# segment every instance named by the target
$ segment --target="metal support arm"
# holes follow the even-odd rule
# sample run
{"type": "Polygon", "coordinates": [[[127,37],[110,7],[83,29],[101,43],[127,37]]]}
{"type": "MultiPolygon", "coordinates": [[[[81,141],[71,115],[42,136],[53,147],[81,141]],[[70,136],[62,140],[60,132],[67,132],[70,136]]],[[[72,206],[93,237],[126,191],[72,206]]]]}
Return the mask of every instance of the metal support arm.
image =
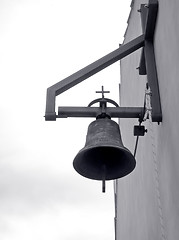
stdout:
{"type": "Polygon", "coordinates": [[[144,46],[144,35],[142,35],[124,45],[122,45],[117,49],[105,56],[96,61],[77,72],[57,83],[47,89],[46,108],[45,120],[56,120],[55,105],[55,100],[56,96],[71,88],[86,79],[107,67],[119,60],[130,54],[143,46],[144,46]]]}
{"type": "MultiPolygon", "coordinates": [[[[140,64],[139,70],[139,74],[147,74],[148,82],[152,92],[151,103],[152,101],[152,122],[162,122],[162,113],[161,109],[159,89],[157,75],[156,65],[155,61],[153,40],[155,28],[158,9],[158,0],[149,0],[149,3],[146,5],[142,4],[140,9],[143,32],[143,34],[131,41],[127,43],[122,45],[117,49],[96,61],[75,73],[61,81],[55,84],[47,89],[46,106],[45,120],[50,121],[55,121],[56,118],[72,116],[72,117],[77,116],[96,116],[97,112],[99,112],[99,109],[90,108],[83,108],[79,107],[75,109],[76,108],[59,108],[58,115],[56,115],[55,108],[55,100],[58,95],[69,89],[93,75],[107,67],[137,50],[143,47],[140,64]]],[[[131,108],[121,108],[117,107],[116,110],[110,110],[112,117],[132,117],[131,108]],[[120,113],[124,110],[123,114],[120,113]]],[[[133,108],[132,112],[138,112],[138,113],[134,116],[138,118],[139,108],[133,108]]]]}

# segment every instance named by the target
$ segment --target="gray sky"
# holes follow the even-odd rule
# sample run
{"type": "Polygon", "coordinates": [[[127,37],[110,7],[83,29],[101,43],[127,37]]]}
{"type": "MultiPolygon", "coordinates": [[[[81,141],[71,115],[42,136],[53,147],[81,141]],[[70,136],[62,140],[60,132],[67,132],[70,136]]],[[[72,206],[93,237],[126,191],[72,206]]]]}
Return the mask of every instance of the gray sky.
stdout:
{"type": "MultiPolygon", "coordinates": [[[[50,86],[75,72],[119,47],[119,43],[123,41],[123,37],[130,8],[130,1],[114,0],[110,1],[104,0],[75,0],[0,0],[0,76],[1,80],[0,105],[1,114],[0,123],[0,223],[0,240],[7,240],[60,240],[84,240],[114,239],[114,213],[113,182],[107,182],[106,194],[101,193],[101,182],[85,179],[74,171],[72,164],[73,160],[78,151],[84,146],[87,128],[92,119],[59,119],[55,122],[45,122],[44,117],[45,107],[46,89],[50,86]]],[[[102,85],[112,92],[106,96],[118,102],[118,85],[120,77],[119,63],[116,63],[77,86],[58,97],[56,106],[87,106],[89,102],[101,96],[94,92],[100,90],[102,85]]]]}

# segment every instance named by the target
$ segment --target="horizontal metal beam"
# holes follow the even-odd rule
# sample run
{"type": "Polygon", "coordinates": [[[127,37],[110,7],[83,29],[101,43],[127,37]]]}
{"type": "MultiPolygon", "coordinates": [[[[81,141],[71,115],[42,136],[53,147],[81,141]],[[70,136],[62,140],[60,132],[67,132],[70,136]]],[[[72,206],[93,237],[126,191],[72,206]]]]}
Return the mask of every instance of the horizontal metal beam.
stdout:
{"type": "Polygon", "coordinates": [[[55,100],[56,96],[60,94],[74,86],[93,75],[121,59],[135,51],[144,46],[144,36],[143,34],[131,41],[125,44],[120,46],[121,47],[117,49],[89,65],[84,68],[52,86],[47,89],[46,104],[46,108],[45,119],[48,120],[56,120],[55,105],[55,100]]]}
{"type": "MultiPolygon", "coordinates": [[[[55,117],[59,118],[76,117],[96,117],[101,114],[102,114],[102,108],[98,107],[59,107],[58,110],[58,115],[55,117]]],[[[111,117],[112,118],[141,118],[143,115],[144,108],[142,107],[107,107],[105,113],[111,117]]]]}

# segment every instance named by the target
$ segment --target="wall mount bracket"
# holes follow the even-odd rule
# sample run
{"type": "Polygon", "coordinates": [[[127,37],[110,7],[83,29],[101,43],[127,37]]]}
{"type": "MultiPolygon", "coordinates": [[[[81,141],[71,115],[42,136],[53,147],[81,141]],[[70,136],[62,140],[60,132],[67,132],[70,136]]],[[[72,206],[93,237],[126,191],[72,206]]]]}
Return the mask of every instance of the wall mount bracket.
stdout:
{"type": "MultiPolygon", "coordinates": [[[[157,74],[154,51],[154,44],[153,42],[155,29],[158,10],[158,0],[149,0],[149,4],[141,4],[141,9],[140,9],[143,34],[142,34],[129,42],[125,44],[120,45],[120,47],[112,52],[94,62],[73,74],[59,82],[53,85],[47,89],[45,121],[54,121],[58,118],[67,117],[96,117],[99,113],[100,109],[95,107],[58,107],[58,114],[56,114],[55,109],[55,104],[56,96],[64,92],[93,75],[95,74],[139,49],[142,48],[139,70],[139,74],[145,75],[146,73],[149,86],[152,92],[151,100],[152,110],[152,121],[160,123],[162,120],[162,113],[160,99],[159,88],[157,74]]],[[[111,117],[122,118],[140,118],[143,113],[143,107],[108,107],[107,110],[111,117]]]]}

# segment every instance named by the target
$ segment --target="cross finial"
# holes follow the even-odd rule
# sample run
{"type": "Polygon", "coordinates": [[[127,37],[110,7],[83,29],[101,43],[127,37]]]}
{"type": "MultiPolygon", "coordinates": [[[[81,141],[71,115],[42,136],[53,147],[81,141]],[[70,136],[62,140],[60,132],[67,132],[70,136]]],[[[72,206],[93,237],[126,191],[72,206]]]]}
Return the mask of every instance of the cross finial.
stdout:
{"type": "Polygon", "coordinates": [[[110,93],[110,91],[104,91],[104,87],[102,85],[102,90],[100,91],[96,91],[96,93],[102,93],[102,98],[104,98],[104,93],[110,93]]]}

